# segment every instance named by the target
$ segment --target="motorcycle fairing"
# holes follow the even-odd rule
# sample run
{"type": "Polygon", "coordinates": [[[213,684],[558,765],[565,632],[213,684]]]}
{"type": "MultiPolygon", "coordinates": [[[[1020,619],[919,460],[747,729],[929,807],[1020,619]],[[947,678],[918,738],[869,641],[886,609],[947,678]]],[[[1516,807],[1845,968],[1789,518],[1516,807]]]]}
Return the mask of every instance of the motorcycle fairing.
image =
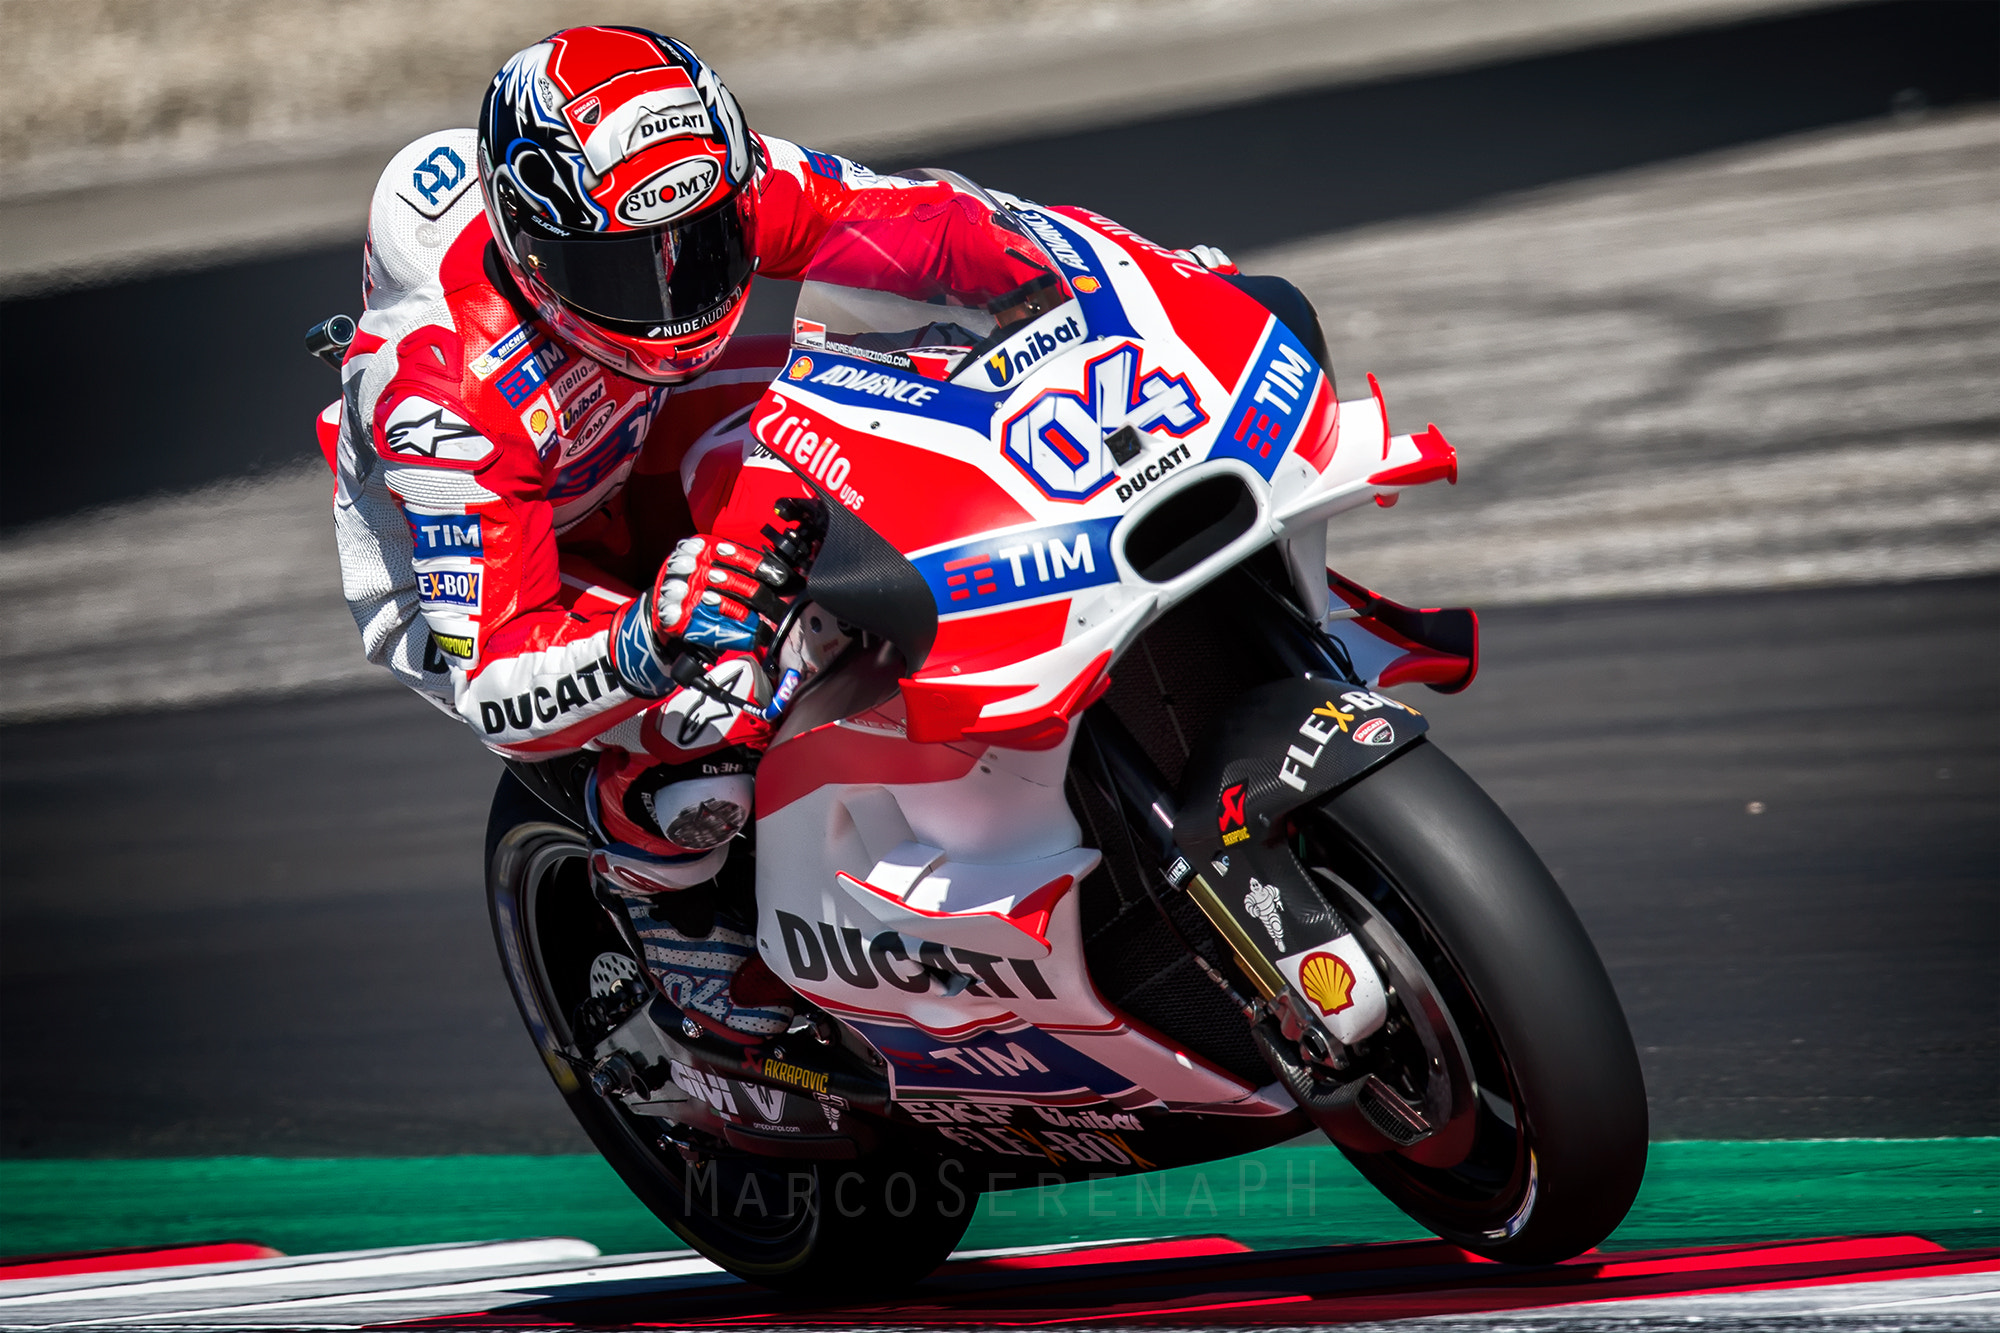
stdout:
{"type": "Polygon", "coordinates": [[[768,752],[759,781],[759,947],[768,964],[796,990],[869,1036],[888,1064],[898,1095],[972,1094],[1002,1101],[1116,1100],[1122,1105],[1233,1106],[1249,1114],[1282,1114],[1287,1107],[1255,1098],[1249,1085],[1137,1027],[1105,1003],[1087,974],[1077,896],[1059,881],[1081,882],[1100,854],[1085,847],[1061,787],[1070,744],[1037,753],[964,744],[927,744],[909,740],[894,698],[873,710],[814,728],[768,752]],[[956,1048],[981,1034],[1019,1032],[1025,1024],[1039,1030],[1034,1039],[996,1038],[1003,1053],[1011,1040],[1034,1052],[1048,1074],[967,1055],[968,1069],[932,1052],[956,1048]],[[894,918],[869,899],[879,892],[916,911],[894,918]],[[890,1055],[877,1036],[916,1054],[914,1064],[890,1055]],[[954,777],[938,772],[935,756],[946,756],[954,777]]]}
{"type": "MultiPolygon", "coordinates": [[[[751,418],[754,439],[878,536],[932,599],[936,635],[905,660],[899,694],[851,716],[780,734],[761,765],[758,797],[760,952],[787,983],[861,1032],[951,1073],[884,1056],[898,1093],[1038,1102],[1083,1096],[1269,1118],[1292,1110],[1110,1009],[1091,986],[1074,892],[1051,903],[1043,930],[1049,953],[1033,963],[1051,996],[1035,994],[1004,948],[913,916],[890,922],[870,895],[917,903],[917,884],[985,880],[977,902],[944,890],[926,910],[1007,923],[1053,878],[1050,862],[1085,849],[1062,790],[1077,715],[1108,686],[1111,666],[1152,619],[1261,547],[1279,544],[1315,620],[1326,612],[1326,517],[1453,469],[1442,435],[1390,436],[1380,397],[1336,405],[1329,380],[1280,321],[1234,286],[1106,220],[1072,210],[1036,210],[1027,224],[1063,267],[1076,299],[1038,317],[1041,324],[1081,317],[1082,332],[999,375],[962,365],[952,384],[993,403],[983,434],[966,399],[920,392],[929,379],[869,365],[817,383],[835,363],[822,351],[802,348],[751,418]],[[1246,497],[1247,523],[1157,578],[1143,577],[1126,549],[1147,518],[1219,478],[1246,497]],[[1184,433],[1128,431],[1112,482],[1078,464],[1079,484],[1007,442],[1008,422],[1040,427],[1034,404],[1062,400],[1071,453],[1110,447],[1148,383],[1161,395],[1184,388],[1199,421],[1154,414],[1184,433]],[[935,1054],[976,1038],[1005,1050],[1027,1030],[1077,1063],[1041,1056],[1048,1087],[968,1055],[971,1070],[935,1054]],[[1126,373],[1123,396],[1100,389],[1101,368],[1126,373]],[[1115,482],[1149,466],[1155,477],[1142,489],[1115,482]],[[1187,466],[1157,467],[1168,450],[1187,450],[1187,466]],[[804,940],[817,939],[825,957],[815,966],[804,940]],[[1015,991],[999,996],[988,973],[1015,991]]],[[[1366,761],[1408,743],[1422,719],[1399,712],[1391,746],[1342,739],[1366,761]]],[[[870,629],[865,606],[855,605],[842,618],[870,629]]]]}
{"type": "Polygon", "coordinates": [[[1326,577],[1335,607],[1323,627],[1326,633],[1342,645],[1356,674],[1370,687],[1422,683],[1441,693],[1460,693],[1472,683],[1479,666],[1478,616],[1468,608],[1409,608],[1373,592],[1329,569],[1326,577]]]}
{"type": "MultiPolygon", "coordinates": [[[[755,442],[795,471],[825,499],[850,511],[902,553],[958,539],[970,525],[981,531],[1027,521],[1033,517],[996,477],[967,458],[973,452],[952,440],[970,433],[955,425],[924,419],[914,432],[944,443],[938,448],[916,448],[879,433],[885,412],[879,407],[864,409],[831,401],[781,377],[759,403],[748,425],[755,442]]],[[[765,512],[756,521],[769,521],[765,512]]]]}

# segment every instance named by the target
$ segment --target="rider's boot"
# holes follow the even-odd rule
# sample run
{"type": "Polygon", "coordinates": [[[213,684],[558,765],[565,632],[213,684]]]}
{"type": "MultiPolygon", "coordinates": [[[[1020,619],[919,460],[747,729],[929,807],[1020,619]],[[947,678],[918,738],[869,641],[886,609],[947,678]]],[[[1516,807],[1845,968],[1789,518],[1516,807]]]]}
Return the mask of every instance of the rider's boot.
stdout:
{"type": "Polygon", "coordinates": [[[793,1017],[792,994],[756,954],[754,896],[719,884],[732,841],[749,821],[752,797],[751,756],[722,752],[692,763],[670,766],[644,756],[606,753],[588,787],[586,804],[593,841],[592,870],[599,883],[623,904],[645,952],[645,963],[660,991],[690,1020],[717,1037],[752,1045],[784,1032],[793,1017]]]}

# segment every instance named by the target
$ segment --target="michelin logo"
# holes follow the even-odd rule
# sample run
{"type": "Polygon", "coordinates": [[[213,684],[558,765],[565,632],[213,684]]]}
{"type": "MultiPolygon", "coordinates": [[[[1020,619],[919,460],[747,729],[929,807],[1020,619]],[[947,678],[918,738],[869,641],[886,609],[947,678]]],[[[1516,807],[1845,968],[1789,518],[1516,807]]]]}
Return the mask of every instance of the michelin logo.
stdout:
{"type": "Polygon", "coordinates": [[[470,367],[476,377],[483,380],[488,378],[528,345],[532,331],[524,324],[518,324],[471,363],[470,367]]]}

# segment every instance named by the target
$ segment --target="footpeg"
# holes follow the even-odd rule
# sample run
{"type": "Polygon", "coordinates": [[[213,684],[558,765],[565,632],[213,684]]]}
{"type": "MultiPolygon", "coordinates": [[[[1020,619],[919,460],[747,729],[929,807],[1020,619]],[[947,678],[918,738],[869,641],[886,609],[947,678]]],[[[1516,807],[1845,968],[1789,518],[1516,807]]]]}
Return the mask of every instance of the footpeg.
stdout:
{"type": "Polygon", "coordinates": [[[612,1053],[596,1063],[589,1072],[588,1079],[592,1091],[602,1098],[621,1096],[643,1097],[648,1091],[645,1081],[624,1053],[612,1053]]]}

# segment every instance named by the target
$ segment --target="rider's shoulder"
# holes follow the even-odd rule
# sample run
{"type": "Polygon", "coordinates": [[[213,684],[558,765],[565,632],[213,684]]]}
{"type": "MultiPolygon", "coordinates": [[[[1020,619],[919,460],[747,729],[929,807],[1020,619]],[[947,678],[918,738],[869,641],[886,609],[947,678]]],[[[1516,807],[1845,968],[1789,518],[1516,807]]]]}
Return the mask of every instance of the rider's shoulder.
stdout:
{"type": "MultiPolygon", "coordinates": [[[[420,136],[394,155],[378,180],[369,210],[369,308],[382,310],[408,297],[435,293],[459,284],[444,281],[453,266],[449,261],[462,241],[473,242],[472,232],[485,232],[485,216],[476,176],[476,131],[468,128],[436,131],[420,136]]],[[[469,275],[477,276],[478,266],[472,265],[469,275]]]]}
{"type": "Polygon", "coordinates": [[[772,174],[788,176],[798,185],[808,190],[823,189],[855,190],[906,187],[918,183],[902,177],[881,175],[864,165],[841,155],[814,150],[777,136],[759,135],[765,158],[768,186],[772,174]]]}

